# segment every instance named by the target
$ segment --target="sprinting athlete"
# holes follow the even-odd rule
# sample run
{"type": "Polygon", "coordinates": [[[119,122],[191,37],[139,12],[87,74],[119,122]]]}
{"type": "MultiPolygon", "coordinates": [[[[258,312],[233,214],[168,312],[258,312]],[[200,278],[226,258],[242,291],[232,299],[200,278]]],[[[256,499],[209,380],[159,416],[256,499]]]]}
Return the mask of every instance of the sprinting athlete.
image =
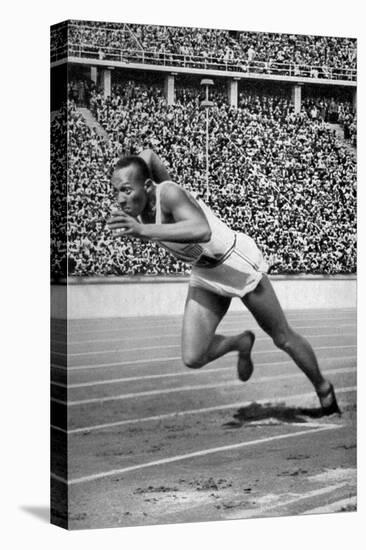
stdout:
{"type": "Polygon", "coordinates": [[[182,337],[182,358],[185,365],[191,368],[199,368],[233,350],[238,351],[237,369],[240,380],[247,381],[253,373],[251,353],[255,338],[255,334],[248,330],[234,336],[216,334],[216,328],[228,310],[232,297],[238,297],[254,316],[258,324],[272,339],[276,346],[287,353],[310,380],[318,396],[324,415],[340,413],[333,386],[321,373],[314,351],[308,341],[290,327],[266,273],[268,267],[260,251],[253,240],[247,235],[233,231],[211,211],[209,207],[172,181],[164,165],[153,151],[145,150],[138,156],[121,157],[115,166],[112,179],[119,207],[106,222],[115,233],[156,242],[171,252],[176,257],[192,264],[192,269],[184,314],[182,337]]]}

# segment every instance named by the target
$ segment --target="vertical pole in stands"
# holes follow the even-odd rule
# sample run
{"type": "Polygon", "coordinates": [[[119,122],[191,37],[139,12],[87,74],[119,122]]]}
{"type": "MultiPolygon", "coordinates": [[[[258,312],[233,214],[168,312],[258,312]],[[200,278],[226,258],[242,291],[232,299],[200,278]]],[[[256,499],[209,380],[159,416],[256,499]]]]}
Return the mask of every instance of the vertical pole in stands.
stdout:
{"type": "Polygon", "coordinates": [[[296,114],[301,112],[302,98],[302,83],[298,83],[292,86],[292,99],[294,107],[294,111],[296,114]]]}
{"type": "Polygon", "coordinates": [[[209,146],[209,108],[207,105],[206,110],[206,199],[208,200],[210,195],[209,184],[209,149],[208,144],[209,146]]]}
{"type": "Polygon", "coordinates": [[[209,86],[211,86],[215,83],[210,79],[202,79],[200,83],[205,87],[206,96],[205,100],[201,102],[202,107],[206,108],[206,199],[208,200],[210,195],[209,182],[209,109],[213,104],[213,102],[209,101],[209,86]]]}

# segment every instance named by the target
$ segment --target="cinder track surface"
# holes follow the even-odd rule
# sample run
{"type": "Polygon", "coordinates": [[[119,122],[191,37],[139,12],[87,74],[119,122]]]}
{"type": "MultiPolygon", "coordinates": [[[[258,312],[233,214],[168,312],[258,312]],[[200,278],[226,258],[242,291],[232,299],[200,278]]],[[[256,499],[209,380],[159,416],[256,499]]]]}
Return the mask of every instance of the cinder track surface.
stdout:
{"type": "Polygon", "coordinates": [[[253,352],[255,371],[250,381],[244,384],[237,379],[235,354],[228,355],[199,370],[188,370],[180,361],[180,339],[181,317],[85,320],[68,322],[68,348],[62,338],[62,322],[54,320],[51,383],[52,408],[54,509],[56,513],[67,481],[69,494],[69,528],[74,529],[171,523],[356,510],[356,313],[353,309],[289,311],[288,318],[293,327],[309,339],[315,349],[322,369],[335,385],[343,414],[324,418],[319,414],[318,401],[307,379],[282,351],[277,350],[247,312],[229,314],[218,329],[225,334],[234,334],[248,328],[254,329],[257,338],[253,352]],[[66,432],[68,445],[68,473],[56,457],[66,432]],[[67,415],[67,425],[63,425],[60,418],[67,415]]]}

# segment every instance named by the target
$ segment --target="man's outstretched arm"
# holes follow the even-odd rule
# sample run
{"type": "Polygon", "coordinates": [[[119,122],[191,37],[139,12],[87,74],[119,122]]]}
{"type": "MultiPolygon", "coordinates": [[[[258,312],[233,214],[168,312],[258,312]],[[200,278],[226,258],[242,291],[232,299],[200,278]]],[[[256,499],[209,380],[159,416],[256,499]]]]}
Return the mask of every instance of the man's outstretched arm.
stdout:
{"type": "Polygon", "coordinates": [[[150,171],[152,179],[157,183],[160,183],[171,179],[169,173],[159,157],[153,150],[149,149],[144,149],[139,155],[146,163],[150,171]]]}

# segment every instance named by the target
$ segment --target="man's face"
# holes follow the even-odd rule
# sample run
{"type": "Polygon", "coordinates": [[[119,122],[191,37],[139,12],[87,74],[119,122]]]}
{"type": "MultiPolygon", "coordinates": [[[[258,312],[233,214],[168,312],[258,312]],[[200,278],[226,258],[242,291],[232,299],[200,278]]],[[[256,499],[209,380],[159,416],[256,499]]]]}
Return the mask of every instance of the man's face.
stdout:
{"type": "Polygon", "coordinates": [[[140,172],[139,167],[132,164],[133,165],[118,169],[113,173],[112,180],[112,184],[115,190],[116,200],[120,208],[129,215],[135,218],[143,212],[147,202],[147,194],[145,188],[145,182],[140,172]]]}

